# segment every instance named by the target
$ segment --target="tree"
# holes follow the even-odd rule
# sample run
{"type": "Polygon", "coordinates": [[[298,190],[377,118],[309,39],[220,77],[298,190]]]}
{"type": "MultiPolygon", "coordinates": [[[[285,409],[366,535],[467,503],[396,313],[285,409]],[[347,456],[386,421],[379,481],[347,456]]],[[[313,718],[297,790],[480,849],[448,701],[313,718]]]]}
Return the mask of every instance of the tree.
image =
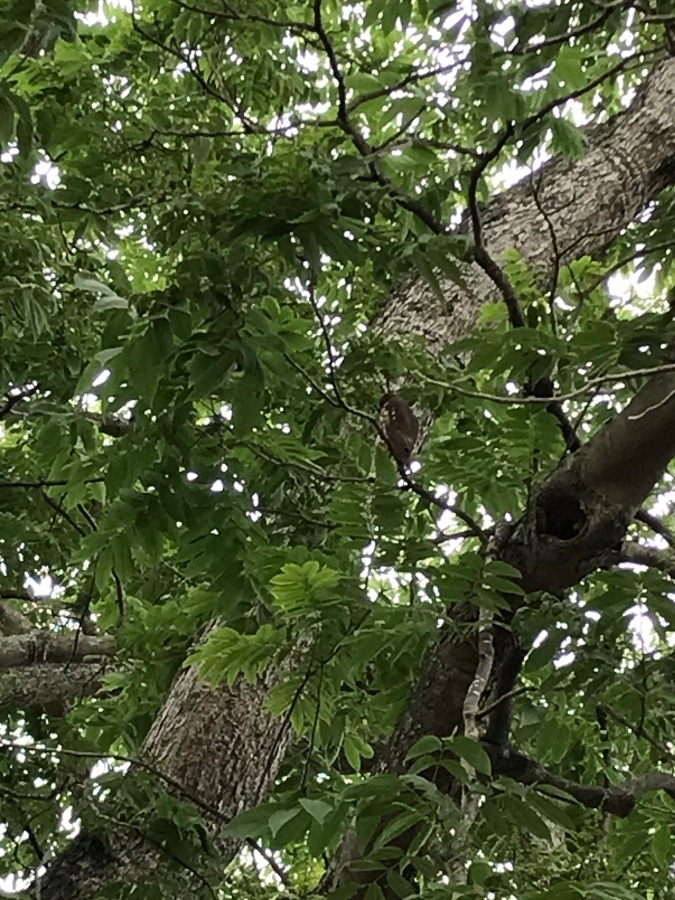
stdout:
{"type": "Polygon", "coordinates": [[[666,898],[673,893],[672,570],[668,467],[675,452],[675,368],[670,235],[675,129],[670,31],[675,11],[636,3],[480,4],[370,0],[367,4],[139,1],[129,6],[14,2],[6,8],[1,40],[2,369],[2,636],[4,869],[40,898],[271,896],[399,897],[666,898]],[[423,435],[413,471],[394,465],[377,418],[379,397],[392,388],[416,405],[423,435]]]}

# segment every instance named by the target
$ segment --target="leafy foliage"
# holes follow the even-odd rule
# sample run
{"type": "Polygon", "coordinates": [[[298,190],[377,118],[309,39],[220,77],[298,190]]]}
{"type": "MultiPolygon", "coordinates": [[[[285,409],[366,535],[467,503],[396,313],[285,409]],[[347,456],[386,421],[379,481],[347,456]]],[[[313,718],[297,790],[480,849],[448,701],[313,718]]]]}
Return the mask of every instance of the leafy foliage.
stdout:
{"type": "MultiPolygon", "coordinates": [[[[318,29],[312,3],[241,0],[218,4],[140,0],[128,8],[112,3],[13,0],[0,6],[0,383],[8,401],[1,416],[0,535],[3,593],[36,627],[70,635],[93,613],[98,627],[116,635],[120,653],[98,696],[80,700],[66,717],[23,708],[6,713],[0,767],[4,815],[2,872],[23,877],[70,840],[62,815],[69,808],[90,828],[123,817],[177,858],[202,860],[208,840],[198,809],[170,797],[153,773],[94,773],[92,792],[80,788],[93,756],[136,756],[177,672],[193,662],[212,684],[255,679],[305,641],[310,649],[266,698],[268,710],[293,722],[295,739],[271,797],[232,820],[227,833],[256,842],[216,884],[219,897],[277,897],[276,876],[258,850],[271,851],[297,897],[312,891],[352,819],[366,870],[387,870],[387,887],[400,897],[413,896],[416,876],[426,897],[664,898],[673,894],[673,801],[649,794],[630,818],[614,822],[565,798],[490,777],[489,758],[470,738],[420,738],[405,774],[379,772],[373,765],[405,706],[423,657],[449,611],[465,600],[496,611],[517,589],[510,568],[483,560],[475,536],[444,540],[462,525],[398,486],[396,469],[368,423],[382,390],[405,374],[416,387],[415,401],[435,414],[419,477],[428,486],[450,485],[464,513],[484,523],[518,512],[565,450],[556,422],[541,405],[509,403],[515,386],[552,372],[570,418],[591,434],[633,394],[635,380],[594,383],[609,373],[658,365],[671,324],[664,295],[672,282],[672,191],[665,189],[648,217],[628,228],[600,261],[583,256],[543,287],[514,250],[504,263],[525,312],[527,328],[512,330],[502,304],[487,304],[477,327],[432,359],[414,335],[391,342],[380,326],[383,301],[407,277],[421,278],[439,303],[450,283],[462,286],[468,239],[434,233],[434,223],[460,220],[475,152],[490,150],[502,128],[512,136],[478,188],[483,201],[500,185],[499,166],[530,165],[549,153],[575,160],[585,153],[581,121],[601,122],[620,109],[663,43],[662,29],[623,3],[463,4],[446,0],[376,0],[350,5],[324,0],[318,29]],[[467,885],[453,888],[442,878],[458,805],[421,774],[433,765],[480,793],[467,885]],[[638,273],[618,299],[605,289],[605,272],[638,273]],[[414,826],[417,835],[404,854],[395,840],[414,826]],[[49,589],[26,597],[26,577],[49,589]],[[205,642],[192,646],[201,629],[216,620],[205,642]]],[[[514,718],[513,744],[571,780],[602,784],[672,763],[672,582],[659,572],[622,570],[596,573],[565,601],[546,596],[522,605],[514,627],[533,644],[514,718]]],[[[367,900],[385,896],[372,884],[367,900]]]]}

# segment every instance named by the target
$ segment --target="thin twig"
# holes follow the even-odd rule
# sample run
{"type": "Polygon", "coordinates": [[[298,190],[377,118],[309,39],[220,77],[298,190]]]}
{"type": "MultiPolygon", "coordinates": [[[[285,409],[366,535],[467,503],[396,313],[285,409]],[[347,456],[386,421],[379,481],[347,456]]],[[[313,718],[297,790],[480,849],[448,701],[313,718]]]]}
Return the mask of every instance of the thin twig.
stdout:
{"type": "MultiPolygon", "coordinates": [[[[631,378],[651,376],[675,371],[675,364],[671,363],[659,366],[636,369],[596,377],[588,380],[579,388],[567,393],[556,395],[553,399],[562,402],[572,400],[584,395],[590,390],[602,384],[624,381],[631,378]]],[[[430,384],[445,388],[450,391],[455,391],[461,395],[493,402],[511,405],[542,405],[549,404],[552,398],[531,396],[524,397],[504,395],[496,395],[485,392],[472,390],[427,376],[420,372],[420,377],[430,384]]]]}
{"type": "Polygon", "coordinates": [[[661,536],[670,546],[675,548],[675,536],[671,530],[656,516],[644,509],[641,509],[635,514],[634,519],[649,527],[653,532],[661,536]]]}
{"type": "Polygon", "coordinates": [[[76,758],[119,762],[143,769],[156,777],[164,783],[173,788],[189,800],[219,821],[228,825],[230,818],[222,814],[217,808],[210,805],[194,794],[179,781],[161,771],[153,765],[138,757],[132,757],[117,753],[84,751],[75,750],[57,747],[41,747],[37,745],[0,740],[0,748],[8,750],[46,755],[52,754],[76,758]]]}
{"type": "Polygon", "coordinates": [[[509,122],[490,151],[485,152],[470,174],[467,199],[471,222],[474,245],[472,251],[475,261],[497,287],[506,305],[510,323],[515,328],[525,327],[526,323],[514,288],[506,274],[491,256],[484,243],[482,225],[477,197],[477,189],[485,170],[500,154],[505,145],[515,132],[514,124],[509,122]]]}
{"type": "Polygon", "coordinates": [[[307,780],[312,753],[314,749],[318,724],[321,708],[324,667],[324,663],[320,661],[318,673],[317,696],[314,713],[305,763],[301,780],[301,789],[304,790],[307,780]]]}
{"type": "Polygon", "coordinates": [[[515,688],[500,696],[493,702],[476,713],[476,720],[479,721],[486,717],[503,703],[516,697],[534,690],[534,688],[526,687],[520,686],[522,687],[515,688]]]}
{"type": "Polygon", "coordinates": [[[655,244],[630,253],[620,259],[608,268],[588,287],[579,292],[582,298],[585,299],[606,281],[612,275],[623,268],[631,262],[664,250],[675,250],[675,244],[672,238],[670,240],[655,244]]]}
{"type": "MultiPolygon", "coordinates": [[[[54,480],[44,479],[36,481],[0,481],[0,489],[5,488],[24,488],[22,489],[53,487],[62,486],[66,486],[70,483],[70,479],[62,479],[54,480]]],[[[82,483],[86,484],[101,483],[105,481],[105,477],[92,478],[84,479],[82,483]]]]}
{"type": "Polygon", "coordinates": [[[185,10],[198,13],[211,18],[218,18],[230,21],[253,22],[304,33],[313,33],[312,25],[301,21],[277,19],[251,13],[238,13],[232,10],[224,3],[225,9],[206,8],[189,4],[180,0],[170,0],[176,5],[185,10]]]}
{"type": "Polygon", "coordinates": [[[583,25],[578,27],[535,43],[531,42],[521,47],[516,46],[515,48],[502,51],[495,55],[522,56],[539,52],[544,48],[557,46],[589,33],[600,27],[617,8],[629,8],[634,4],[629,0],[615,0],[615,2],[606,4],[597,18],[583,25]]]}
{"type": "Polygon", "coordinates": [[[400,476],[404,483],[403,490],[409,490],[441,510],[450,512],[468,526],[474,536],[478,537],[482,544],[487,544],[489,539],[488,535],[471,516],[452,504],[450,504],[438,497],[418,483],[414,481],[406,471],[402,463],[397,463],[398,471],[400,476]]]}
{"type": "Polygon", "coordinates": [[[261,856],[277,876],[285,887],[291,887],[292,882],[288,874],[274,858],[273,854],[265,848],[257,841],[252,838],[247,838],[246,842],[251,848],[261,856]]]}
{"type": "Polygon", "coordinates": [[[284,358],[301,374],[312,388],[317,393],[327,402],[335,408],[341,408],[340,403],[338,402],[315,381],[309,373],[288,354],[284,354],[284,358]]]}
{"type": "Polygon", "coordinates": [[[17,404],[31,397],[37,392],[39,385],[36,383],[30,387],[21,390],[17,390],[15,393],[9,392],[6,401],[2,407],[0,407],[0,421],[6,418],[17,404]]]}
{"type": "Polygon", "coordinates": [[[338,95],[338,112],[336,124],[351,140],[358,152],[367,162],[370,179],[385,189],[393,198],[398,205],[411,212],[435,234],[445,234],[448,230],[445,225],[438,221],[421,202],[407,195],[397,187],[381,172],[372,156],[374,150],[350,120],[346,86],[334,48],[322,21],[322,0],[314,0],[313,6],[314,14],[314,28],[328,59],[338,95]]]}
{"type": "Polygon", "coordinates": [[[84,530],[70,515],[67,510],[63,508],[60,504],[51,498],[43,491],[41,494],[42,498],[52,510],[60,516],[75,530],[83,537],[86,533],[84,530]]]}
{"type": "Polygon", "coordinates": [[[609,706],[605,704],[599,704],[598,708],[601,709],[604,713],[629,730],[636,736],[648,742],[661,755],[662,759],[671,761],[675,760],[675,754],[665,746],[661,744],[646,731],[642,725],[636,725],[609,706]]]}
{"type": "Polygon", "coordinates": [[[555,313],[555,300],[559,279],[561,259],[555,228],[548,212],[545,208],[541,200],[540,193],[542,174],[541,170],[537,179],[538,183],[535,186],[535,179],[533,174],[530,180],[533,197],[536,206],[546,223],[550,238],[553,252],[553,267],[550,280],[549,295],[548,305],[549,305],[551,328],[553,335],[557,337],[557,323],[555,313]]]}

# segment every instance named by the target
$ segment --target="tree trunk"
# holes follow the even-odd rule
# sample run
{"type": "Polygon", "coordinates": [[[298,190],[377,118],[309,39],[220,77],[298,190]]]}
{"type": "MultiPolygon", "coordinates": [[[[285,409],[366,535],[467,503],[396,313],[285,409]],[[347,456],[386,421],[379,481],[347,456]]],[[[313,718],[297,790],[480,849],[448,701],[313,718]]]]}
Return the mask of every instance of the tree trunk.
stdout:
{"type": "MultiPolygon", "coordinates": [[[[673,102],[674,60],[658,65],[627,111],[588,135],[586,156],[576,163],[554,160],[536,174],[537,195],[554,228],[563,264],[585,254],[598,255],[664,186],[675,181],[675,106],[673,102]]],[[[240,679],[230,688],[224,684],[214,689],[200,682],[192,668],[178,676],[145,744],[146,755],[184,787],[184,794],[227,818],[262,801],[273,782],[291,734],[286,720],[274,722],[260,709],[266,692],[281,676],[273,671],[251,686],[240,679]]],[[[636,438],[637,426],[621,415],[592,442],[587,453],[570,463],[578,506],[575,536],[557,534],[555,520],[537,526],[536,504],[550,509],[545,491],[557,488],[555,478],[539,495],[509,543],[506,557],[517,563],[529,588],[573,583],[601,562],[620,538],[636,506],[651,487],[673,449],[670,440],[661,442],[660,428],[673,428],[674,403],[666,398],[666,381],[653,381],[635,398],[644,412],[651,403],[664,401],[659,411],[643,416],[639,429],[648,421],[659,439],[644,477],[622,489],[624,451],[631,456],[645,448],[636,438]],[[562,549],[573,568],[567,576],[554,564],[555,551],[562,549]]],[[[400,772],[408,748],[421,733],[448,734],[461,722],[463,700],[475,669],[477,655],[473,641],[458,641],[444,633],[430,652],[419,683],[391,739],[384,765],[400,772]]],[[[411,332],[423,334],[429,351],[437,355],[445,344],[473,328],[482,303],[501,299],[482,269],[466,267],[467,293],[450,281],[443,281],[443,302],[418,278],[397,289],[373,326],[391,338],[411,332]]],[[[42,900],[90,898],[101,881],[102,863],[109,877],[135,877],[152,871],[158,863],[156,853],[137,852],[138,838],[127,838],[126,848],[83,833],[48,870],[42,881],[42,900]]],[[[556,257],[549,228],[535,200],[529,178],[487,204],[482,214],[485,242],[493,258],[514,245],[543,280],[549,276],[556,257]]],[[[329,887],[344,883],[354,844],[345,844],[326,882],[329,887]]],[[[237,841],[217,838],[224,866],[237,852],[237,841]]]]}
{"type": "MultiPolygon", "coordinates": [[[[252,685],[240,676],[231,687],[224,683],[215,688],[200,678],[195,665],[178,672],[167,698],[145,739],[140,758],[165,779],[163,785],[175,796],[193,804],[212,828],[212,839],[224,865],[234,857],[241,842],[224,834],[222,827],[238,813],[266,799],[291,738],[290,717],[274,720],[264,709],[265,696],[299,661],[306,646],[299,644],[279,668],[270,667],[252,685]]],[[[107,825],[101,832],[83,831],[47,870],[40,880],[40,900],[83,900],[95,897],[102,886],[114,880],[133,885],[157,872],[174,884],[177,896],[196,896],[200,881],[195,870],[208,871],[209,861],[184,863],[133,828],[107,825]]],[[[91,810],[95,817],[97,807],[92,803],[91,810]]]]}
{"type": "MultiPolygon", "coordinates": [[[[520,570],[522,585],[526,592],[543,591],[555,595],[574,585],[593,570],[616,563],[628,524],[675,454],[675,373],[670,372],[654,376],[638,393],[632,402],[579,451],[569,457],[540,487],[498,556],[520,570]]],[[[467,638],[457,638],[455,626],[457,616],[476,618],[467,607],[461,607],[452,624],[443,628],[423,667],[421,677],[393,733],[381,764],[381,771],[405,772],[407,752],[422,735],[432,734],[442,738],[462,731],[465,696],[473,679],[478,658],[476,632],[467,638]]],[[[364,898],[368,883],[376,880],[387,900],[399,897],[386,883],[386,873],[368,871],[355,875],[349,871],[349,863],[359,856],[355,841],[350,834],[332,863],[323,886],[328,891],[358,880],[365,887],[353,896],[353,900],[364,898]]],[[[512,645],[506,634],[495,635],[494,671],[498,671],[512,645]]],[[[440,766],[437,771],[424,773],[443,791],[452,790],[452,781],[440,766]]],[[[396,845],[405,849],[414,832],[404,834],[396,845]]],[[[520,598],[513,596],[512,609],[516,611],[520,598]]]]}
{"type": "MultiPolygon", "coordinates": [[[[539,170],[488,202],[481,214],[484,242],[495,260],[509,248],[515,248],[545,286],[549,280],[557,257],[550,230],[554,232],[561,266],[585,255],[597,257],[661,190],[675,181],[675,60],[669,60],[656,66],[627,110],[587,134],[585,157],[572,164],[559,157],[547,163],[539,170]]],[[[441,276],[442,302],[428,283],[416,277],[399,288],[381,310],[375,325],[386,337],[406,336],[411,332],[423,335],[428,352],[439,355],[447,343],[458,339],[474,328],[483,302],[502,300],[496,287],[482,269],[475,265],[462,268],[467,290],[441,276]]]]}

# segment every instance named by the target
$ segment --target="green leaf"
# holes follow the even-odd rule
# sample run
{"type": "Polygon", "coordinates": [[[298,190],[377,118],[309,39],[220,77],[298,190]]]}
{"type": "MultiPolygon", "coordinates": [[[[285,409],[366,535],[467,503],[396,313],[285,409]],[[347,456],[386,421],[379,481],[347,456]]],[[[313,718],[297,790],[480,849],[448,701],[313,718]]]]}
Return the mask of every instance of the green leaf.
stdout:
{"type": "Polygon", "coordinates": [[[488,862],[477,860],[479,861],[474,860],[471,865],[469,875],[469,880],[471,884],[481,885],[485,885],[486,881],[493,875],[493,868],[488,862]]]}
{"type": "Polygon", "coordinates": [[[323,801],[303,798],[299,800],[299,805],[305,809],[310,815],[314,819],[320,824],[323,824],[327,816],[333,812],[333,807],[323,801]]]}
{"type": "Polygon", "coordinates": [[[361,755],[359,746],[350,734],[346,734],[344,738],[343,747],[346,758],[349,764],[355,772],[359,772],[361,767],[361,755]]]}
{"type": "Polygon", "coordinates": [[[92,278],[83,276],[76,274],[74,280],[75,288],[100,295],[94,304],[94,311],[98,312],[110,309],[129,309],[129,302],[123,298],[119,296],[107,286],[92,278]]]}
{"type": "Polygon", "coordinates": [[[489,757],[478,741],[472,739],[462,735],[460,735],[447,742],[447,746],[455,752],[481,774],[487,775],[491,775],[491,765],[489,757]]]}
{"type": "Polygon", "coordinates": [[[0,147],[5,148],[10,142],[14,133],[14,108],[7,96],[0,93],[0,147]]]}
{"type": "Polygon", "coordinates": [[[553,138],[555,148],[561,152],[569,159],[578,159],[583,157],[585,151],[584,140],[584,133],[572,123],[563,118],[552,117],[551,122],[551,127],[553,138]]]}
{"type": "Polygon", "coordinates": [[[378,835],[372,847],[376,850],[392,842],[399,836],[420,822],[426,815],[426,811],[415,809],[413,810],[405,810],[390,821],[387,824],[378,835]]]}
{"type": "Polygon", "coordinates": [[[272,835],[275,836],[284,825],[295,819],[298,814],[297,808],[291,808],[289,809],[281,809],[274,813],[269,817],[268,824],[272,835]]]}
{"type": "Polygon", "coordinates": [[[270,817],[270,811],[274,809],[273,804],[263,804],[253,809],[245,810],[235,816],[225,827],[225,832],[237,838],[257,837],[263,834],[269,825],[270,817]]]}
{"type": "Polygon", "coordinates": [[[399,873],[394,869],[390,869],[387,873],[387,883],[398,897],[403,898],[414,897],[416,893],[411,884],[399,873]]]}
{"type": "Polygon", "coordinates": [[[437,737],[433,735],[426,735],[416,741],[406,755],[406,759],[413,759],[419,756],[435,753],[442,748],[442,741],[437,737]]]}
{"type": "Polygon", "coordinates": [[[532,835],[543,840],[550,842],[552,838],[549,827],[539,814],[527,803],[527,801],[513,795],[504,798],[509,813],[516,823],[521,826],[532,835]]]}
{"type": "Polygon", "coordinates": [[[672,830],[666,823],[662,823],[655,831],[651,842],[653,854],[658,865],[663,869],[665,869],[672,865],[672,830]]]}

